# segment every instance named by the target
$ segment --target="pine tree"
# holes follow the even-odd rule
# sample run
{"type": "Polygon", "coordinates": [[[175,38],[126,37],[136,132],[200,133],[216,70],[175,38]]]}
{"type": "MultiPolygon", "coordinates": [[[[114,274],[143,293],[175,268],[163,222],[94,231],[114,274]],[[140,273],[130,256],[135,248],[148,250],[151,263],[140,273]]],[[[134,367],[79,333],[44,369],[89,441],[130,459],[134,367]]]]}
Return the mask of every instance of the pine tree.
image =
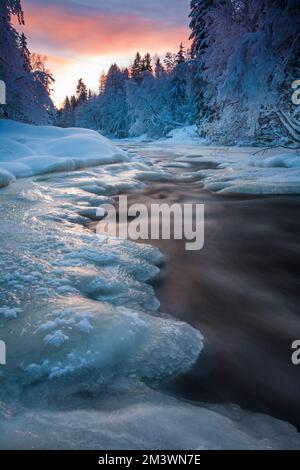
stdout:
{"type": "Polygon", "coordinates": [[[154,71],[156,78],[160,78],[164,75],[165,71],[165,70],[162,63],[161,64],[161,59],[158,57],[156,60],[155,65],[155,69],[154,71]]]}
{"type": "Polygon", "coordinates": [[[209,43],[209,33],[210,21],[208,14],[213,5],[214,0],[191,0],[190,27],[192,31],[190,38],[192,41],[191,52],[191,56],[195,61],[193,66],[194,74],[194,100],[196,116],[195,117],[197,124],[199,125],[203,119],[209,118],[210,114],[210,109],[207,104],[205,97],[206,84],[203,75],[206,67],[205,64],[204,55],[209,43]]]}
{"type": "Polygon", "coordinates": [[[73,110],[75,110],[75,107],[76,109],[78,103],[77,99],[75,95],[72,95],[70,99],[70,104],[73,110]]]}
{"type": "Polygon", "coordinates": [[[141,56],[139,52],[137,52],[137,53],[132,66],[131,69],[131,76],[135,81],[139,82],[141,79],[141,74],[143,65],[141,56]]]}
{"type": "Polygon", "coordinates": [[[208,37],[209,21],[207,17],[209,10],[212,6],[214,0],[191,0],[191,12],[189,16],[191,17],[190,27],[192,31],[190,38],[192,41],[191,52],[192,58],[199,58],[205,51],[208,45],[207,39],[208,37]]]}
{"type": "Polygon", "coordinates": [[[81,77],[78,82],[77,88],[76,91],[77,102],[80,103],[87,101],[88,97],[88,91],[87,87],[83,81],[81,77]]]}
{"type": "Polygon", "coordinates": [[[110,68],[107,74],[104,93],[100,95],[101,101],[101,117],[99,121],[102,130],[107,134],[113,135],[122,138],[128,136],[128,109],[126,89],[126,81],[128,81],[129,75],[128,69],[120,69],[117,64],[113,64],[110,68]]]}
{"type": "Polygon", "coordinates": [[[62,127],[70,127],[74,126],[74,122],[75,118],[74,110],[71,104],[69,97],[67,95],[64,102],[62,107],[59,111],[58,115],[57,124],[62,127]]]}
{"type": "Polygon", "coordinates": [[[151,57],[149,53],[147,53],[144,58],[142,62],[142,72],[148,72],[152,73],[153,71],[151,63],[152,61],[151,57]]]}
{"type": "Polygon", "coordinates": [[[187,87],[186,72],[184,63],[179,63],[175,69],[172,74],[171,80],[170,95],[171,109],[172,115],[174,120],[179,123],[183,123],[184,119],[184,107],[187,101],[187,87]]]}
{"type": "Polygon", "coordinates": [[[66,111],[70,110],[71,106],[69,97],[67,95],[66,97],[63,105],[63,109],[66,111]]]}
{"type": "Polygon", "coordinates": [[[20,25],[24,25],[24,16],[20,0],[1,0],[0,5],[0,78],[5,81],[7,93],[7,104],[5,106],[0,106],[0,115],[13,119],[36,124],[47,124],[53,122],[55,109],[50,97],[50,75],[45,73],[36,72],[32,66],[30,54],[27,45],[25,36],[18,34],[12,23],[14,15],[20,25]]]}
{"type": "Polygon", "coordinates": [[[176,56],[176,63],[178,64],[185,63],[186,59],[186,54],[185,49],[183,43],[181,43],[180,46],[180,48],[176,56]]]}
{"type": "Polygon", "coordinates": [[[24,33],[22,33],[19,39],[19,46],[24,63],[24,70],[28,72],[32,70],[31,61],[31,55],[27,45],[27,39],[24,33]]]}

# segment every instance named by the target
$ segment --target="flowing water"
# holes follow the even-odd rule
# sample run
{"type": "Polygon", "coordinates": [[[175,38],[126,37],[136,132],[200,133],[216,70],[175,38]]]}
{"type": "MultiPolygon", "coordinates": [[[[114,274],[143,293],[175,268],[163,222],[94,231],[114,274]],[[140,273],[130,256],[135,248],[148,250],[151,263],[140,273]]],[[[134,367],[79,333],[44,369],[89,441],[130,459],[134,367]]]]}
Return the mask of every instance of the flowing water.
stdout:
{"type": "MultiPolygon", "coordinates": [[[[300,196],[249,197],[216,195],[203,190],[203,183],[196,177],[194,181],[157,183],[137,192],[130,197],[131,202],[141,202],[150,207],[151,203],[197,203],[205,205],[205,248],[197,253],[185,250],[185,242],[177,241],[152,241],[168,258],[165,278],[156,288],[162,309],[196,327],[203,333],[205,348],[194,368],[173,384],[179,393],[189,398],[208,401],[238,403],[246,408],[267,413],[291,422],[300,428],[300,369],[293,365],[291,359],[293,341],[300,338],[300,318],[299,303],[300,281],[300,196]]],[[[169,152],[151,147],[152,158],[163,163],[169,152]]],[[[212,166],[198,163],[190,171],[212,166]]],[[[177,168],[176,173],[180,175],[183,171],[177,168]]]]}
{"type": "MultiPolygon", "coordinates": [[[[299,425],[298,368],[291,365],[291,342],[300,337],[297,306],[299,253],[297,238],[299,231],[299,198],[221,197],[205,192],[200,177],[187,181],[182,176],[185,165],[173,164],[174,155],[172,147],[142,144],[122,143],[122,147],[131,153],[132,162],[107,165],[77,172],[54,174],[20,180],[0,191],[1,215],[0,337],[7,345],[7,365],[0,368],[0,448],[132,448],[147,449],[260,448],[300,448],[300,439],[291,425],[272,418],[278,418],[299,425]],[[156,241],[147,245],[124,240],[98,238],[94,233],[99,205],[115,201],[118,194],[128,194],[131,202],[199,202],[205,204],[205,246],[201,252],[186,252],[182,241],[156,241]]],[[[188,167],[192,170],[214,165],[198,163],[188,167]]]]}

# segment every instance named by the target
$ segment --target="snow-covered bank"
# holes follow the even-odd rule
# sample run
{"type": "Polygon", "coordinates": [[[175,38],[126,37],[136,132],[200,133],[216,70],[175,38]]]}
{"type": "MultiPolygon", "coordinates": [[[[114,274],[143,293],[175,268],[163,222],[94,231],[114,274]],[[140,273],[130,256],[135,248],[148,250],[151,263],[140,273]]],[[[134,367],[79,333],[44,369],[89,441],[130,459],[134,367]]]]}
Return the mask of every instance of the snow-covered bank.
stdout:
{"type": "Polygon", "coordinates": [[[107,139],[96,132],[90,130],[73,128],[68,129],[46,126],[34,126],[6,120],[0,120],[0,187],[7,185],[16,178],[52,172],[76,170],[85,167],[117,162],[129,160],[124,152],[116,147],[107,139]]]}
{"type": "Polygon", "coordinates": [[[169,143],[176,143],[180,144],[184,143],[188,144],[191,143],[195,143],[200,144],[201,141],[203,144],[207,143],[204,139],[200,139],[199,137],[198,130],[196,125],[191,125],[193,126],[185,126],[178,128],[174,129],[167,134],[166,139],[169,143]]]}
{"type": "Polygon", "coordinates": [[[159,165],[163,168],[182,167],[190,168],[190,170],[177,176],[179,180],[193,181],[198,179],[203,181],[205,189],[216,193],[269,195],[276,194],[300,194],[300,150],[296,150],[280,148],[234,147],[219,147],[208,145],[194,133],[193,127],[179,129],[167,139],[146,143],[140,143],[140,149],[151,156],[151,153],[161,154],[162,160],[159,165]],[[197,169],[196,165],[200,166],[204,169],[197,169]]]}
{"type": "Polygon", "coordinates": [[[199,148],[199,154],[180,157],[177,160],[181,162],[198,163],[207,163],[217,165],[214,169],[187,172],[183,177],[189,179],[199,178],[203,179],[205,189],[218,193],[239,194],[256,194],[260,195],[285,194],[300,194],[300,153],[296,151],[279,149],[273,150],[262,149],[240,148],[232,147],[234,148],[199,148]]]}
{"type": "MultiPolygon", "coordinates": [[[[166,178],[165,168],[175,166],[184,168],[194,164],[212,164],[216,168],[185,172],[180,177],[187,180],[196,178],[203,179],[205,190],[221,193],[268,194],[300,194],[300,151],[276,149],[264,149],[241,147],[215,147],[205,145],[205,141],[197,136],[196,126],[188,126],[173,131],[169,134],[168,139],[145,143],[148,151],[153,147],[157,150],[161,148],[162,156],[167,152],[173,152],[173,156],[160,165],[162,172],[156,167],[157,178],[166,178]]],[[[12,121],[0,120],[0,187],[6,186],[16,178],[61,171],[71,171],[86,167],[129,161],[129,156],[110,141],[94,131],[74,128],[64,129],[53,127],[40,127],[22,124],[12,121]]],[[[133,139],[131,143],[138,145],[137,141],[133,139]]],[[[141,171],[147,170],[146,165],[141,171]]]]}

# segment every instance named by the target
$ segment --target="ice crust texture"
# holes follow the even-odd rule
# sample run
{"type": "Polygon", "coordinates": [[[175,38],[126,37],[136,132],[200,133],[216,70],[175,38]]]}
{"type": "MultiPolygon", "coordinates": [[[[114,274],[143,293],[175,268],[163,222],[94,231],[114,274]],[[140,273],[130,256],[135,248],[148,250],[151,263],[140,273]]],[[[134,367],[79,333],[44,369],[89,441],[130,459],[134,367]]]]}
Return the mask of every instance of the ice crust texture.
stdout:
{"type": "MultiPolygon", "coordinates": [[[[213,407],[182,401],[158,390],[162,382],[188,370],[195,364],[205,344],[200,332],[185,323],[178,321],[159,311],[159,303],[152,284],[160,275],[160,266],[164,261],[163,255],[153,247],[124,240],[99,238],[80,224],[93,218],[99,205],[111,202],[112,195],[145,185],[149,181],[162,181],[176,178],[169,170],[167,158],[161,165],[149,159],[126,154],[102,137],[86,131],[39,128],[0,121],[1,149],[7,144],[6,156],[11,155],[11,167],[3,170],[5,175],[24,176],[24,166],[16,168],[17,149],[22,150],[18,159],[32,158],[27,176],[57,170],[58,161],[64,162],[61,169],[79,168],[75,171],[21,179],[1,191],[0,231],[1,235],[0,310],[0,338],[6,341],[9,358],[6,368],[0,368],[0,448],[129,449],[300,448],[300,438],[292,426],[269,417],[246,412],[231,406],[213,407]],[[90,153],[83,157],[79,142],[91,140],[90,153]],[[41,140],[45,152],[35,167],[33,151],[41,152],[41,140]],[[79,170],[93,159],[97,167],[79,170]],[[70,154],[58,155],[62,148],[70,154]],[[99,147],[106,149],[99,158],[99,147]],[[40,166],[40,160],[45,157],[45,166],[40,166]],[[73,137],[79,136],[73,148],[73,137]]],[[[189,164],[187,157],[177,168],[184,172],[189,164]]]]}

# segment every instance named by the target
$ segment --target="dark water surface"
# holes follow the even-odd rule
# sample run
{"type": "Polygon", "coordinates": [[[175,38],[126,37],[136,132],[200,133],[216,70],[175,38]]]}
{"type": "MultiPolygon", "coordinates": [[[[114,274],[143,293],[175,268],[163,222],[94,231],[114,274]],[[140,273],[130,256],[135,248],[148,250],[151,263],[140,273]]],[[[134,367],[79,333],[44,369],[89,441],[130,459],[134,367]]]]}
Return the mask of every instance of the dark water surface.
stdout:
{"type": "Polygon", "coordinates": [[[151,203],[205,203],[205,245],[203,250],[197,252],[185,250],[185,241],[149,240],[151,244],[158,246],[167,259],[162,278],[156,287],[162,311],[191,324],[203,333],[205,347],[197,363],[191,371],[166,385],[167,389],[189,399],[219,403],[236,403],[246,409],[263,412],[292,423],[300,428],[300,368],[291,363],[291,344],[296,339],[300,339],[300,196],[251,197],[214,195],[203,190],[201,181],[189,182],[177,182],[151,183],[145,188],[129,195],[129,203],[145,203],[149,208],[151,203]]]}
{"type": "Polygon", "coordinates": [[[291,343],[300,337],[300,247],[299,243],[300,227],[300,197],[244,198],[226,198],[205,193],[198,184],[155,184],[148,190],[130,197],[131,201],[149,203],[160,200],[166,202],[197,202],[205,204],[205,246],[201,252],[186,251],[184,242],[175,240],[169,241],[152,241],[168,258],[164,280],[156,287],[162,310],[197,327],[204,334],[205,346],[204,351],[192,371],[175,381],[171,386],[187,398],[208,401],[237,403],[246,408],[267,413],[300,426],[300,366],[294,366],[291,361],[291,343]]]}

